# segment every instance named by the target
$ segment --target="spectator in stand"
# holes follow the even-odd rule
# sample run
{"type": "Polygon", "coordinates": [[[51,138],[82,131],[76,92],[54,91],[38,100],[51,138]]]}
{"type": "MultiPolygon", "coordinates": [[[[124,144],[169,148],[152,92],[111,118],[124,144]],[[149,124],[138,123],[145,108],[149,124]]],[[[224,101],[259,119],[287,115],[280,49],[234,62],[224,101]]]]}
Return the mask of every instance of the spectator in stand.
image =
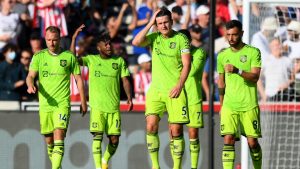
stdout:
{"type": "Polygon", "coordinates": [[[147,54],[141,54],[138,58],[138,63],[140,67],[140,68],[139,72],[135,75],[134,80],[134,90],[136,102],[137,101],[141,102],[145,101],[145,97],[148,90],[150,86],[151,82],[151,57],[147,54]]]}
{"type": "MultiPolygon", "coordinates": [[[[31,50],[32,49],[25,49],[21,51],[20,63],[24,66],[26,72],[26,76],[28,74],[29,70],[30,61],[31,61],[33,54],[31,50]]],[[[27,91],[27,85],[25,83],[24,83],[21,88],[20,86],[21,100],[24,101],[30,101],[35,100],[37,99],[37,95],[35,94],[29,94],[27,91]]],[[[37,84],[37,79],[35,79],[35,84],[37,84]]]]}
{"type": "Polygon", "coordinates": [[[14,4],[12,0],[1,0],[1,4],[0,19],[0,50],[8,43],[18,44],[17,43],[17,29],[20,21],[19,20],[19,16],[17,13],[13,13],[12,11],[13,5],[14,4]]]}
{"type": "MultiPolygon", "coordinates": [[[[191,8],[189,9],[190,11],[190,15],[189,17],[193,20],[197,19],[196,18],[196,7],[195,3],[191,2],[193,0],[187,0],[189,1],[183,0],[175,0],[174,2],[167,6],[168,10],[171,11],[172,11],[173,7],[178,6],[180,6],[182,8],[183,14],[187,14],[188,12],[188,8],[191,8]],[[194,5],[191,5],[192,4],[194,5]]],[[[186,17],[182,17],[180,22],[182,23],[186,23],[186,17]]]]}
{"type": "Polygon", "coordinates": [[[243,20],[242,21],[243,17],[242,19],[243,16],[243,0],[229,0],[229,2],[228,6],[231,20],[239,20],[241,23],[243,20]]]}
{"type": "Polygon", "coordinates": [[[288,38],[283,44],[285,48],[285,49],[289,55],[288,55],[290,59],[294,59],[291,57],[296,56],[298,55],[294,53],[300,50],[296,50],[299,48],[300,48],[300,22],[298,21],[293,20],[288,24],[287,28],[288,34],[288,38]]]}
{"type": "Polygon", "coordinates": [[[269,43],[270,39],[273,39],[275,34],[278,27],[278,25],[276,19],[277,18],[271,17],[266,17],[261,24],[261,29],[260,31],[255,33],[252,38],[251,45],[258,48],[261,51],[262,63],[266,63],[265,59],[270,53],[269,43]]]}
{"type": "Polygon", "coordinates": [[[35,54],[43,49],[43,45],[41,44],[43,44],[42,39],[39,33],[35,31],[33,31],[30,36],[30,46],[33,53],[34,54],[35,54]]]}
{"type": "Polygon", "coordinates": [[[296,50],[291,57],[293,58],[293,71],[295,75],[295,82],[294,87],[295,91],[294,96],[296,98],[294,98],[298,103],[300,100],[300,48],[297,48],[296,50]]]}
{"type": "Polygon", "coordinates": [[[8,43],[2,48],[2,52],[5,58],[5,60],[4,61],[0,63],[0,100],[4,100],[19,101],[21,100],[20,87],[25,84],[26,74],[26,72],[23,65],[18,62],[15,62],[16,56],[17,47],[13,44],[8,43]]]}
{"type": "Polygon", "coordinates": [[[195,25],[192,25],[189,29],[191,35],[192,41],[191,40],[191,45],[196,48],[200,48],[204,49],[204,50],[207,54],[209,50],[208,43],[207,43],[203,41],[202,40],[202,28],[197,24],[193,24],[195,25]]]}
{"type": "Polygon", "coordinates": [[[190,0],[185,1],[187,2],[187,9],[186,13],[184,13],[183,12],[181,7],[179,6],[174,6],[171,11],[172,13],[173,24],[172,29],[176,30],[177,31],[181,29],[187,29],[190,22],[191,15],[190,13],[191,7],[190,0]],[[185,16],[184,22],[180,21],[182,20],[183,13],[184,14],[185,16]]]}
{"type": "Polygon", "coordinates": [[[294,75],[292,71],[292,63],[290,59],[289,58],[282,55],[283,51],[283,48],[281,43],[279,39],[275,38],[276,39],[271,40],[270,45],[271,54],[267,56],[268,61],[263,64],[262,63],[262,68],[261,72],[262,76],[265,80],[265,87],[263,87],[261,80],[262,79],[259,80],[258,85],[259,92],[261,96],[262,101],[290,101],[288,88],[294,81],[294,75]]]}

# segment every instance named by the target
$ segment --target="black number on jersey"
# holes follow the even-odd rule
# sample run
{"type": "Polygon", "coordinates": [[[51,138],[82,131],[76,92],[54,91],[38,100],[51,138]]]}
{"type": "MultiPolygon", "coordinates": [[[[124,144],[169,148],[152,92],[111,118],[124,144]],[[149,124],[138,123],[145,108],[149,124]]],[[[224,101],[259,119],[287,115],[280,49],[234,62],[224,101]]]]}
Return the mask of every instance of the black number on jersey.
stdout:
{"type": "Polygon", "coordinates": [[[116,128],[120,128],[121,124],[121,120],[116,119],[116,128]]]}
{"type": "Polygon", "coordinates": [[[258,122],[259,121],[255,120],[253,122],[253,128],[256,130],[258,127],[258,122]]]}
{"type": "Polygon", "coordinates": [[[59,119],[65,121],[67,121],[67,115],[65,113],[64,115],[60,114],[59,115],[59,119]]]}
{"type": "Polygon", "coordinates": [[[201,116],[201,112],[197,112],[198,116],[197,120],[198,119],[199,120],[201,116]]]}
{"type": "Polygon", "coordinates": [[[184,107],[182,107],[182,115],[185,116],[187,115],[187,109],[184,105],[184,107]]]}

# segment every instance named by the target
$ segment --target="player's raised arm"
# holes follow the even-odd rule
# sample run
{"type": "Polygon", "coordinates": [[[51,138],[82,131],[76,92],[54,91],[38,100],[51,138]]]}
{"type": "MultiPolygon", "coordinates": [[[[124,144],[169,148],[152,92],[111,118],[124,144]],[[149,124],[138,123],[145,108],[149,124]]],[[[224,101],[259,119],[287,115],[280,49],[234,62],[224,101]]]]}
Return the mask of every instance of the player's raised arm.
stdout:
{"type": "Polygon", "coordinates": [[[122,77],[123,87],[125,91],[127,98],[128,110],[126,111],[131,111],[133,107],[132,97],[131,92],[132,91],[130,82],[128,76],[124,76],[126,77],[122,77]]]}
{"type": "Polygon", "coordinates": [[[153,15],[149,22],[145,27],[145,28],[140,31],[135,37],[132,42],[133,45],[135,46],[139,46],[144,47],[148,45],[149,45],[149,43],[147,39],[146,40],[146,36],[148,32],[155,23],[156,16],[160,10],[157,10],[153,15]]]}
{"type": "Polygon", "coordinates": [[[34,85],[34,80],[37,75],[37,72],[30,70],[28,74],[26,79],[26,83],[28,88],[27,87],[27,91],[29,94],[33,94],[36,93],[36,87],[34,85]]]}
{"type": "Polygon", "coordinates": [[[86,114],[87,110],[87,104],[84,90],[84,86],[83,81],[80,74],[74,74],[74,77],[76,81],[80,96],[81,102],[81,111],[80,114],[81,112],[83,117],[86,114]]]}
{"type": "MultiPolygon", "coordinates": [[[[83,29],[85,26],[84,24],[83,24],[79,26],[76,30],[72,37],[72,39],[70,47],[70,51],[75,55],[76,55],[76,39],[78,35],[83,29]]],[[[81,66],[83,63],[81,58],[78,58],[78,61],[81,66]]]]}

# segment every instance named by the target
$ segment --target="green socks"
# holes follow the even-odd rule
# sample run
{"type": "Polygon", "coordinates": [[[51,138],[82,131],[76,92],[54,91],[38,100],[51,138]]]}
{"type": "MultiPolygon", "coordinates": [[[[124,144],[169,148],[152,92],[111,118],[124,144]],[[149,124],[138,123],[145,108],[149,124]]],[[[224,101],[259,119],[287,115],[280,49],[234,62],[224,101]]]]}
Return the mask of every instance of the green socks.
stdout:
{"type": "Polygon", "coordinates": [[[147,143],[148,152],[149,152],[152,163],[152,168],[154,169],[158,169],[160,168],[159,163],[159,151],[160,143],[159,138],[157,133],[151,134],[153,133],[147,133],[146,139],[147,143]]]}
{"type": "Polygon", "coordinates": [[[262,165],[262,151],[260,146],[258,143],[258,146],[256,148],[252,149],[250,149],[250,153],[252,160],[254,168],[255,169],[261,169],[262,165]]]}
{"type": "Polygon", "coordinates": [[[48,156],[52,164],[52,156],[54,145],[52,144],[47,144],[47,148],[48,156]]]}
{"type": "Polygon", "coordinates": [[[200,146],[199,139],[192,139],[188,140],[190,141],[190,152],[191,164],[191,168],[193,169],[197,169],[198,163],[199,154],[200,150],[200,146]]]}
{"type": "Polygon", "coordinates": [[[224,145],[222,155],[223,169],[233,169],[234,167],[235,154],[235,150],[234,145],[224,145]]]}
{"type": "Polygon", "coordinates": [[[100,135],[95,135],[93,139],[92,149],[93,153],[94,163],[96,168],[100,168],[102,167],[101,158],[102,153],[101,146],[103,136],[99,134],[100,135]]]}
{"type": "Polygon", "coordinates": [[[183,136],[179,136],[177,137],[173,137],[173,148],[174,146],[173,155],[174,153],[173,157],[174,163],[173,169],[181,169],[182,161],[183,153],[184,155],[185,144],[183,136]]]}
{"type": "Polygon", "coordinates": [[[103,157],[103,161],[107,163],[105,164],[108,164],[108,162],[112,156],[113,156],[117,149],[118,145],[118,143],[116,144],[112,144],[110,142],[106,148],[106,150],[103,157]]]}
{"type": "Polygon", "coordinates": [[[64,152],[64,141],[62,140],[55,140],[54,142],[54,146],[52,156],[52,169],[60,169],[61,167],[62,160],[64,152]]]}

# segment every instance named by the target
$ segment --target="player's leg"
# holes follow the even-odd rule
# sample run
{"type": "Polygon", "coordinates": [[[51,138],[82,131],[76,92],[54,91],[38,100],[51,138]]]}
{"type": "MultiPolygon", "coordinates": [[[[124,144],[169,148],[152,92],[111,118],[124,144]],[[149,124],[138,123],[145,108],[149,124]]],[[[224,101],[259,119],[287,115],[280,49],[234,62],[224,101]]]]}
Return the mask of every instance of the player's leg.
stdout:
{"type": "Polygon", "coordinates": [[[223,106],[221,110],[221,124],[220,126],[221,134],[224,138],[224,144],[222,152],[222,157],[223,169],[234,169],[235,151],[235,147],[234,147],[236,138],[239,138],[239,132],[238,128],[239,124],[238,113],[233,111],[230,109],[224,106],[223,106]]]}
{"type": "Polygon", "coordinates": [[[102,169],[108,169],[108,165],[109,161],[111,158],[115,153],[118,147],[119,141],[119,137],[121,134],[121,119],[120,112],[116,112],[114,113],[105,113],[107,118],[106,132],[108,136],[109,140],[109,144],[107,146],[102,159],[102,169]]]}
{"type": "Polygon", "coordinates": [[[93,153],[94,164],[96,168],[97,169],[101,169],[102,165],[102,143],[104,130],[106,122],[106,119],[104,113],[99,110],[93,109],[92,107],[90,114],[90,131],[93,135],[92,149],[93,153]]]}
{"type": "Polygon", "coordinates": [[[53,118],[54,130],[53,134],[54,140],[54,146],[52,156],[52,169],[60,169],[64,153],[64,141],[69,122],[70,112],[70,108],[66,107],[64,108],[59,108],[55,110],[54,109],[53,118]]]}
{"type": "Polygon", "coordinates": [[[247,138],[250,151],[250,154],[252,159],[253,165],[255,169],[261,169],[262,165],[262,151],[257,138],[261,137],[260,112],[259,107],[257,107],[253,109],[242,113],[241,116],[241,124],[242,134],[246,136],[247,138]]]}
{"type": "Polygon", "coordinates": [[[173,141],[173,168],[176,169],[181,169],[183,153],[184,153],[185,145],[185,141],[183,135],[183,125],[189,123],[189,117],[188,113],[187,104],[186,94],[184,90],[183,91],[178,98],[169,98],[168,96],[166,107],[167,105],[168,116],[169,114],[169,119],[168,119],[171,132],[171,136],[173,141]]]}
{"type": "Polygon", "coordinates": [[[160,142],[158,134],[159,122],[161,117],[162,117],[163,113],[166,109],[165,106],[165,102],[163,102],[162,95],[161,93],[152,88],[150,88],[147,93],[146,98],[146,110],[145,114],[146,118],[146,139],[148,151],[152,162],[152,169],[158,169],[160,168],[159,161],[159,154],[160,142]]]}
{"type": "Polygon", "coordinates": [[[190,122],[191,123],[187,124],[189,135],[190,149],[191,167],[192,169],[196,169],[198,165],[198,162],[200,150],[199,132],[199,128],[204,128],[203,121],[202,104],[199,103],[199,104],[189,106],[189,116],[190,122]]]}
{"type": "Polygon", "coordinates": [[[45,141],[47,145],[47,148],[48,156],[52,164],[52,156],[54,145],[54,140],[52,132],[51,134],[48,134],[44,135],[45,141]]]}

